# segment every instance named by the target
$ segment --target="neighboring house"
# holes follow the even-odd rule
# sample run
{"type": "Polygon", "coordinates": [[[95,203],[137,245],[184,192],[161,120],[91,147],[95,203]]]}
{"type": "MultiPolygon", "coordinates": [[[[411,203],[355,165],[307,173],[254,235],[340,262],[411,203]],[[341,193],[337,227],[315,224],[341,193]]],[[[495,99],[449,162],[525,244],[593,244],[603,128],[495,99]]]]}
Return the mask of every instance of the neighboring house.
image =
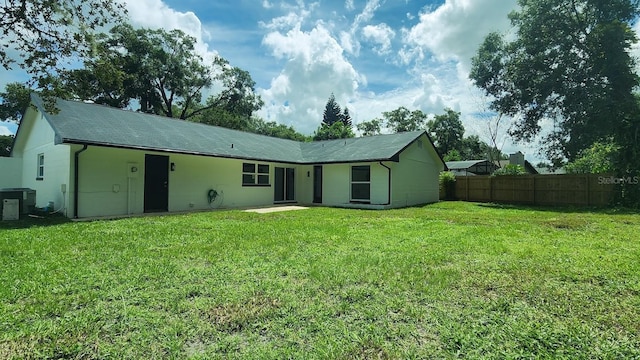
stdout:
{"type": "Polygon", "coordinates": [[[8,187],[36,189],[36,206],[42,207],[52,202],[69,217],[89,217],[197,210],[222,207],[248,207],[290,203],[382,209],[408,206],[439,201],[438,174],[445,169],[445,165],[426,132],[413,132],[349,139],[304,143],[243,132],[185,121],[79,102],[58,100],[55,113],[47,113],[40,97],[33,95],[31,104],[26,111],[17,132],[11,156],[19,162],[18,170],[22,175],[12,177],[15,184],[2,183],[8,187]]]}
{"type": "Polygon", "coordinates": [[[528,174],[538,174],[538,172],[534,166],[528,161],[524,159],[524,154],[517,152],[518,153],[510,154],[509,160],[503,160],[499,161],[500,166],[499,167],[494,163],[487,160],[452,161],[446,162],[446,167],[457,176],[491,175],[493,172],[510,164],[519,165],[523,167],[528,174]]]}
{"type": "Polygon", "coordinates": [[[534,175],[539,173],[536,169],[529,161],[525,160],[524,154],[519,151],[509,155],[509,160],[504,160],[500,161],[500,166],[503,167],[510,164],[514,165],[518,165],[522,166],[527,173],[534,175]]]}
{"type": "Polygon", "coordinates": [[[487,160],[471,160],[467,161],[450,161],[445,163],[450,172],[451,171],[457,176],[490,175],[499,168],[497,165],[487,160]]]}

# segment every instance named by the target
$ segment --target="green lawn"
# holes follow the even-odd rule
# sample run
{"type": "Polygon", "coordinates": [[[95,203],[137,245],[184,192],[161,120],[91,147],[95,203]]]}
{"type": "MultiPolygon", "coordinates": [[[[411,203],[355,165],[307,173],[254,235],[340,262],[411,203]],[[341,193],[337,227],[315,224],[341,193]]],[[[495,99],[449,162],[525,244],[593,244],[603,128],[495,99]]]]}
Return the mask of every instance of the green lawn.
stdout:
{"type": "Polygon", "coordinates": [[[262,214],[228,211],[89,222],[46,221],[0,222],[0,358],[200,358],[330,359],[337,358],[640,358],[640,215],[621,212],[559,211],[453,202],[399,210],[376,211],[318,208],[289,212],[262,214]]]}

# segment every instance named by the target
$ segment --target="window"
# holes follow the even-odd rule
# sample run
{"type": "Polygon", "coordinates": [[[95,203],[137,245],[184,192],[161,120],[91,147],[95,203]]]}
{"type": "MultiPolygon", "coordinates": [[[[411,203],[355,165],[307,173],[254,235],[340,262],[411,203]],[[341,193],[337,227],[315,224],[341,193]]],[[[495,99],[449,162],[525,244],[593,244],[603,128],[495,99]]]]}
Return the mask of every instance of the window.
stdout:
{"type": "Polygon", "coordinates": [[[355,202],[370,202],[370,166],[353,166],[351,170],[351,200],[355,202]]]}
{"type": "Polygon", "coordinates": [[[44,154],[42,153],[37,155],[37,173],[36,180],[42,180],[44,177],[44,154]]]}
{"type": "Polygon", "coordinates": [[[270,166],[266,164],[243,163],[242,168],[242,182],[243,186],[269,186],[269,178],[270,166]]]}

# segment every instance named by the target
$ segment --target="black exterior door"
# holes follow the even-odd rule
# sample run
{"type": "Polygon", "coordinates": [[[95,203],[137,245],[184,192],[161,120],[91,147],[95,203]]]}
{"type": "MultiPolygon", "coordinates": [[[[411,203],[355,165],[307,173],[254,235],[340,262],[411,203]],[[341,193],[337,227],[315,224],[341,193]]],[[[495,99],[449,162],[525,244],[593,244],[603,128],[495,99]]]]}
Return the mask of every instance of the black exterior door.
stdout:
{"type": "Polygon", "coordinates": [[[295,168],[284,168],[276,167],[275,170],[274,198],[274,202],[288,202],[295,201],[295,168]]]}
{"type": "Polygon", "coordinates": [[[164,212],[168,211],[168,191],[169,169],[169,156],[153,155],[146,154],[145,159],[144,194],[144,212],[164,212]]]}
{"type": "Polygon", "coordinates": [[[313,190],[313,203],[322,203],[322,175],[323,171],[322,166],[314,166],[313,190]]]}

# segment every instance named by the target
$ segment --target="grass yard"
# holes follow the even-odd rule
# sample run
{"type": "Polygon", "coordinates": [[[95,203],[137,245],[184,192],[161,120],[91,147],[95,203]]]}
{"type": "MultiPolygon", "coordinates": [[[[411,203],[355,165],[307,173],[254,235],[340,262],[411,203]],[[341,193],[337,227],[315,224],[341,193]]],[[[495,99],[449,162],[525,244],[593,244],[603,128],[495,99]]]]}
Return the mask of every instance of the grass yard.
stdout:
{"type": "Polygon", "coordinates": [[[321,208],[268,214],[229,211],[90,222],[0,222],[0,358],[80,358],[84,359],[163,358],[261,358],[265,359],[436,358],[640,358],[640,215],[631,213],[564,211],[450,202],[387,212],[321,208]]]}

